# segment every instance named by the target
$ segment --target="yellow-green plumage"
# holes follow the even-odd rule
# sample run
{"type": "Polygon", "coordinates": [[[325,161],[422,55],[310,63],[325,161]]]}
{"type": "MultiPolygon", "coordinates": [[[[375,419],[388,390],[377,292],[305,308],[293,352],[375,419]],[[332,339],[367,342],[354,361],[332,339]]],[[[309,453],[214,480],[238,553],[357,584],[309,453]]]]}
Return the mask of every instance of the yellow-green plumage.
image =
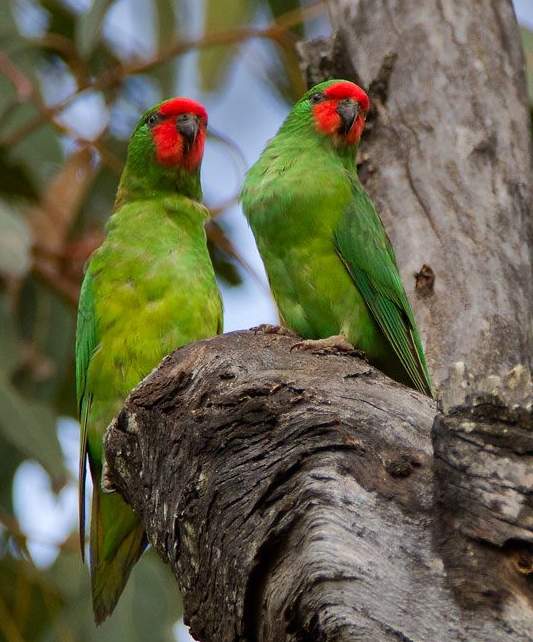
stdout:
{"type": "MultiPolygon", "coordinates": [[[[167,167],[157,171],[140,173],[128,163],[122,178],[116,208],[108,224],[106,239],[90,260],[80,294],[76,348],[76,373],[82,432],[80,462],[80,531],[84,531],[84,478],[87,453],[94,485],[90,539],[93,603],[96,621],[101,621],[112,611],[124,587],[131,569],[146,545],[143,528],[137,517],[118,494],[104,494],[101,487],[104,432],[121,407],[128,393],[171,351],[181,346],[220,333],[222,325],[222,307],[213,269],[207,250],[204,226],[209,212],[198,202],[201,196],[198,169],[193,172],[167,167]]],[[[147,164],[155,165],[154,149],[142,120],[132,137],[129,154],[138,158],[144,154],[147,164]]]]}
{"type": "Polygon", "coordinates": [[[392,247],[377,212],[358,179],[355,165],[356,145],[345,145],[318,130],[313,118],[312,96],[342,81],[328,81],[313,88],[295,106],[278,133],[269,143],[258,161],[248,172],[242,194],[244,210],[253,231],[283,323],[306,339],[317,339],[343,334],[348,341],[366,353],[370,360],[390,376],[431,396],[431,383],[413,313],[402,285],[392,247]]]}

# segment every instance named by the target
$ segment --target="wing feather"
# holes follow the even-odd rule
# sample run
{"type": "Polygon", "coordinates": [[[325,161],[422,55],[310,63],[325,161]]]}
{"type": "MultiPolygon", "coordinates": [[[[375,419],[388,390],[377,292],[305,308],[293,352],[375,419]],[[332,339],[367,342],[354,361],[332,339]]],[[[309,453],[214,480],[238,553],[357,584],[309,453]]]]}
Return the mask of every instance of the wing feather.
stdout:
{"type": "Polygon", "coordinates": [[[96,320],[94,310],[92,277],[89,269],[86,274],[81,288],[78,309],[76,340],[76,385],[78,408],[80,420],[79,486],[78,501],[80,546],[82,558],[84,560],[85,542],[85,502],[87,459],[87,436],[88,420],[93,396],[87,388],[87,377],[90,361],[97,344],[96,320]]]}
{"type": "Polygon", "coordinates": [[[337,251],[370,311],[401,363],[415,388],[432,397],[430,377],[412,309],[402,284],[392,246],[374,206],[362,188],[354,188],[353,199],[335,231],[335,240],[337,251]]]}

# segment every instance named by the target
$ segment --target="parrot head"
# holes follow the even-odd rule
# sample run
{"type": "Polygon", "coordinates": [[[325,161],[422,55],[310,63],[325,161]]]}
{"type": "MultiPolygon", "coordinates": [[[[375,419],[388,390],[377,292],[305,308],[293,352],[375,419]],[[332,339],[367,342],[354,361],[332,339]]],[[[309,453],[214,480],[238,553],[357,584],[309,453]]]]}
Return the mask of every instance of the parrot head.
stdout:
{"type": "Polygon", "coordinates": [[[199,176],[207,130],[207,112],[201,104],[191,99],[183,97],[176,97],[157,104],[142,115],[133,132],[130,139],[126,164],[117,195],[117,205],[125,200],[157,191],[177,191],[198,199],[201,193],[199,176]]]}
{"type": "Polygon", "coordinates": [[[167,168],[180,167],[189,171],[195,171],[199,166],[202,159],[206,135],[207,123],[207,112],[201,104],[188,98],[176,97],[161,103],[146,112],[139,122],[133,136],[132,143],[135,144],[138,139],[150,140],[152,149],[151,156],[155,163],[167,168]]]}
{"type": "Polygon", "coordinates": [[[294,107],[293,113],[312,125],[315,131],[330,138],[336,147],[356,145],[360,140],[364,127],[366,117],[370,107],[370,102],[367,93],[357,85],[351,82],[343,80],[329,80],[316,85],[305,94],[294,107]]]}

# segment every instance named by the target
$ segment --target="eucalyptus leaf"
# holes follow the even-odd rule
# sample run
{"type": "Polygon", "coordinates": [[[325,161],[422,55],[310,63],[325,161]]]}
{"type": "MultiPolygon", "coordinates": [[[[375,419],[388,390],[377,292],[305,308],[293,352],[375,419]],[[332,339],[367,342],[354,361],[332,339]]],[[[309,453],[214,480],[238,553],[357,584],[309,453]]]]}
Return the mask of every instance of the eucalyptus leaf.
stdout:
{"type": "MultiPolygon", "coordinates": [[[[175,581],[169,570],[156,555],[154,551],[149,550],[142,557],[134,568],[124,592],[112,616],[96,629],[92,614],[88,568],[82,565],[78,554],[64,550],[48,573],[51,580],[51,585],[61,594],[65,596],[65,606],[58,616],[59,624],[70,633],[72,640],[82,640],[86,642],[117,642],[122,639],[131,642],[174,642],[172,627],[181,615],[181,603],[175,581]]],[[[57,642],[52,631],[38,642],[57,642]]]]}
{"type": "Polygon", "coordinates": [[[89,10],[80,15],[76,27],[76,43],[80,54],[84,57],[88,57],[97,45],[101,38],[101,28],[107,12],[114,0],[94,0],[89,10]]]}
{"type": "Polygon", "coordinates": [[[17,26],[14,18],[12,9],[11,2],[0,2],[0,38],[13,37],[17,32],[17,26]]]}
{"type": "Polygon", "coordinates": [[[0,373],[4,373],[5,376],[9,377],[20,363],[21,357],[21,343],[18,336],[12,311],[12,305],[6,294],[0,294],[0,327],[2,330],[0,333],[0,353],[1,357],[0,366],[0,373]]]}
{"type": "MultiPolygon", "coordinates": [[[[254,15],[257,8],[257,0],[226,0],[222,2],[218,0],[205,0],[204,7],[204,35],[215,33],[246,26],[254,15]]],[[[239,45],[226,45],[222,46],[210,47],[201,50],[198,56],[199,77],[202,89],[209,91],[219,89],[224,82],[230,65],[238,50],[239,45]]]]}
{"type": "Polygon", "coordinates": [[[0,192],[4,198],[20,197],[30,200],[35,200],[38,194],[33,180],[25,164],[20,161],[15,161],[10,157],[7,148],[0,146],[0,192]]]}
{"type": "Polygon", "coordinates": [[[175,0],[154,0],[157,19],[157,38],[158,48],[160,51],[170,46],[175,41],[177,33],[177,6],[175,0]]]}
{"type": "Polygon", "coordinates": [[[59,34],[68,38],[72,39],[74,35],[76,14],[68,5],[68,3],[61,0],[40,0],[40,3],[46,11],[49,17],[48,32],[59,34]]]}
{"type": "Polygon", "coordinates": [[[4,372],[0,371],[0,407],[2,411],[0,417],[0,431],[5,439],[17,448],[23,454],[38,461],[45,469],[57,485],[65,476],[63,456],[56,432],[56,417],[47,406],[22,396],[11,383],[4,372]]]}
{"type": "Polygon", "coordinates": [[[242,282],[242,278],[236,265],[233,258],[231,257],[212,241],[208,239],[208,249],[210,256],[216,275],[225,282],[233,286],[237,286],[242,282]]]}
{"type": "MultiPolygon", "coordinates": [[[[177,10],[177,6],[175,0],[154,0],[154,6],[156,11],[157,25],[157,35],[158,51],[163,52],[171,46],[178,39],[177,10]]],[[[173,57],[172,59],[156,67],[153,73],[154,77],[159,81],[161,88],[162,94],[165,98],[173,96],[176,92],[179,60],[173,57]]]]}
{"type": "Polygon", "coordinates": [[[31,266],[31,252],[32,240],[29,228],[24,218],[12,207],[4,201],[0,200],[0,276],[7,276],[17,278],[22,278],[29,270],[31,266]]]}
{"type": "MultiPolygon", "coordinates": [[[[10,642],[29,641],[38,641],[50,629],[50,625],[60,608],[61,602],[61,596],[49,586],[40,575],[38,570],[30,562],[7,555],[0,558],[0,600],[8,615],[9,621],[9,629],[13,634],[6,639],[10,642]],[[17,630],[18,638],[12,631],[17,630]]],[[[58,635],[58,630],[54,629],[56,640],[65,639],[58,635]]],[[[0,639],[5,640],[1,635],[5,628],[0,626],[0,639]]]]}
{"type": "Polygon", "coordinates": [[[46,286],[42,285],[33,278],[28,278],[19,295],[18,316],[18,327],[25,341],[26,351],[26,359],[18,368],[12,379],[17,389],[26,396],[49,405],[53,409],[60,395],[66,394],[65,386],[69,391],[69,400],[62,399],[63,406],[73,407],[74,397],[73,371],[75,322],[75,310],[46,286]]]}
{"type": "MultiPolygon", "coordinates": [[[[27,169],[28,175],[37,188],[43,188],[57,171],[64,161],[64,154],[58,133],[51,125],[47,124],[37,129],[17,143],[10,155],[14,162],[23,163],[27,169]]],[[[30,117],[31,109],[22,108],[18,110],[17,117],[25,111],[26,117],[21,119],[20,125],[24,125],[30,117]]],[[[17,119],[11,119],[11,125],[16,124],[17,119]]]]}
{"type": "MultiPolygon", "coordinates": [[[[267,0],[267,3],[275,20],[289,12],[295,11],[301,8],[303,3],[301,0],[267,0]]],[[[303,22],[301,22],[291,27],[291,31],[296,34],[299,38],[303,38],[304,34],[304,27],[303,22]]]]}
{"type": "MultiPolygon", "coordinates": [[[[24,459],[24,457],[11,443],[4,439],[0,431],[0,451],[1,455],[0,476],[0,510],[12,513],[13,508],[12,483],[15,472],[24,459]]],[[[0,559],[2,557],[0,549],[0,559]]],[[[2,530],[0,526],[0,535],[2,530]]]]}

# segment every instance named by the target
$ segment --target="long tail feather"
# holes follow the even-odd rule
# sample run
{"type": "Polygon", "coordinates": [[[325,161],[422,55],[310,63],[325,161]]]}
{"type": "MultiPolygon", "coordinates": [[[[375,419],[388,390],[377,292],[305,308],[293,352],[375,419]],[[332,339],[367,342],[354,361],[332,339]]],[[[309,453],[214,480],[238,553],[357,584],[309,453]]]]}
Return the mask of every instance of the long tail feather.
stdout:
{"type": "Polygon", "coordinates": [[[123,591],[130,573],[147,545],[146,537],[141,523],[128,505],[116,494],[104,494],[101,489],[96,488],[93,492],[90,547],[91,555],[91,584],[94,616],[97,624],[105,620],[113,611],[123,591]]]}
{"type": "Polygon", "coordinates": [[[80,443],[79,466],[78,508],[79,520],[79,542],[82,561],[85,562],[85,540],[86,518],[85,510],[86,496],[87,449],[87,440],[88,418],[92,398],[90,397],[83,404],[82,414],[80,424],[80,443]]]}

